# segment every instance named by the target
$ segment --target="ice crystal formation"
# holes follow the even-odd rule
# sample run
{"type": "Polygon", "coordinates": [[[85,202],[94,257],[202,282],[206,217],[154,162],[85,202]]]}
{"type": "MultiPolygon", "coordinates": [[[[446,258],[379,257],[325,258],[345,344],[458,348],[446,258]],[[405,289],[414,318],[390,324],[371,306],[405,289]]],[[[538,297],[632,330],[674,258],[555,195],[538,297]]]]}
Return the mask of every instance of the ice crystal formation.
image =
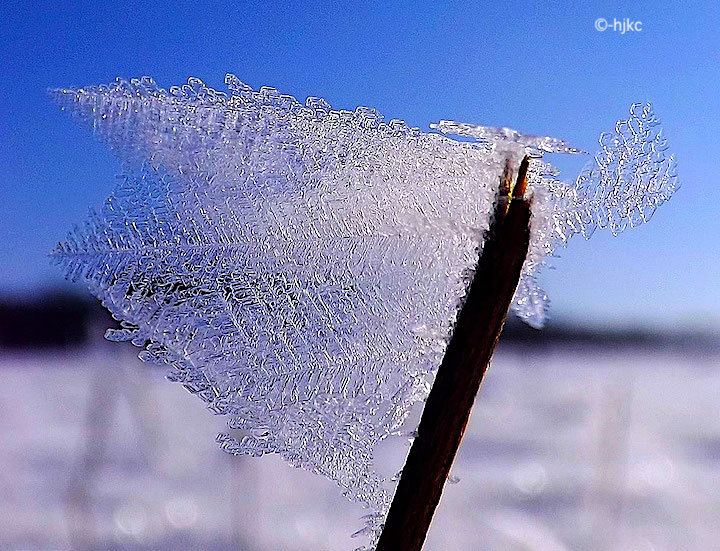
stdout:
{"type": "Polygon", "coordinates": [[[387,122],[373,109],[334,110],[321,98],[308,98],[304,104],[267,86],[256,91],[228,74],[228,93],[215,91],[192,77],[185,86],[160,89],[148,78],[118,81],[110,85],[53,91],[62,105],[89,123],[122,160],[124,171],[108,201],[53,252],[71,279],[84,281],[122,325],[107,332],[107,338],[143,346],[142,360],[169,366],[169,376],[203,399],[214,412],[227,416],[230,431],[217,437],[222,447],[233,454],[279,453],[290,463],[324,475],[338,483],[349,498],[362,502],[376,513],[369,523],[377,528],[388,508],[392,484],[373,470],[373,447],[392,433],[411,434],[415,427],[403,425],[412,406],[427,396],[479,255],[505,159],[535,156],[528,183],[533,202],[531,246],[513,308],[526,322],[541,325],[547,300],[533,278],[548,253],[577,233],[588,235],[598,226],[617,232],[646,220],[676,187],[674,159],[668,155],[651,105],[633,104],[629,117],[600,139],[601,151],[573,183],[562,183],[553,167],[540,159],[547,152],[578,153],[561,140],[522,135],[516,131],[442,121],[425,133],[396,120],[387,122]]]}

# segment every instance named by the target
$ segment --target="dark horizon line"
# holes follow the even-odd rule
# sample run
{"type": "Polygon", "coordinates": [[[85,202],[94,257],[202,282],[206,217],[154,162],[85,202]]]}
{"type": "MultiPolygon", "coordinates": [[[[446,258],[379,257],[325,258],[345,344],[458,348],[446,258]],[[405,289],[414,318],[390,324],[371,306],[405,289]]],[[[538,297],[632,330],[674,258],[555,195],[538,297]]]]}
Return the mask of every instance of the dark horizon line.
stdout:
{"type": "MultiPolygon", "coordinates": [[[[31,296],[13,297],[0,297],[0,350],[10,349],[82,346],[97,339],[91,334],[98,325],[117,326],[116,322],[94,297],[67,289],[58,289],[31,296]]],[[[601,348],[616,347],[650,348],[668,350],[701,350],[720,349],[720,338],[711,330],[698,330],[688,329],[670,330],[646,327],[598,326],[580,324],[575,320],[556,318],[550,320],[543,329],[538,330],[527,325],[515,316],[509,316],[500,339],[500,348],[541,349],[560,346],[597,347],[601,348]]]]}

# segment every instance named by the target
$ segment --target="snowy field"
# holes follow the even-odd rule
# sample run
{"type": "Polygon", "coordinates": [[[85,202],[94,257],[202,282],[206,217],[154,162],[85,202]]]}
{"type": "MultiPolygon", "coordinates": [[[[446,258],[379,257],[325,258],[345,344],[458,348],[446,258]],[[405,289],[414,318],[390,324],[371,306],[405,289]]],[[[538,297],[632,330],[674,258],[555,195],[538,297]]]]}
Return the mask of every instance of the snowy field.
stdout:
{"type": "MultiPolygon", "coordinates": [[[[630,348],[547,348],[539,349],[501,348],[485,381],[453,473],[460,481],[447,486],[425,550],[612,550],[643,551],[720,549],[720,354],[716,351],[652,351],[630,348]]],[[[233,549],[243,551],[344,551],[363,545],[362,538],[350,539],[350,534],[361,527],[362,508],[345,500],[331,481],[287,466],[276,457],[236,458],[219,451],[213,437],[225,427],[221,419],[210,414],[201,401],[134,358],[134,350],[105,344],[72,353],[0,354],[0,550],[123,549],[233,549]]],[[[384,472],[393,471],[402,442],[379,449],[378,463],[384,472]]]]}

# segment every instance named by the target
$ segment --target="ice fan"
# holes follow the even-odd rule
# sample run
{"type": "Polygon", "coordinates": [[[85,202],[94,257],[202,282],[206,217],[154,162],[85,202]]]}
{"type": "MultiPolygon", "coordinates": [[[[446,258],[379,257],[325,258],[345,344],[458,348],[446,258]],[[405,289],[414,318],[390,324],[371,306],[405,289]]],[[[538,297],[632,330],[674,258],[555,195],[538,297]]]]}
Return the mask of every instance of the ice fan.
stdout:
{"type": "Polygon", "coordinates": [[[197,79],[165,91],[147,77],[100,86],[52,91],[62,106],[89,123],[122,161],[123,174],[108,201],[70,234],[53,254],[71,279],[83,281],[122,325],[107,332],[109,340],[129,340],[142,347],[141,360],[168,365],[170,377],[203,399],[214,412],[226,416],[233,433],[218,436],[221,447],[234,454],[278,453],[290,463],[337,481],[347,496],[371,508],[370,532],[377,532],[389,508],[392,484],[373,470],[373,449],[378,442],[399,431],[412,434],[416,427],[404,423],[413,405],[427,398],[490,227],[498,185],[507,166],[530,156],[526,194],[533,198],[529,249],[512,307],[521,318],[538,327],[544,319],[546,298],[533,279],[545,256],[578,232],[588,236],[597,227],[609,227],[614,233],[647,220],[676,188],[675,166],[650,105],[633,104],[629,117],[600,139],[601,150],[572,183],[561,182],[544,153],[579,153],[561,140],[523,135],[515,131],[442,121],[425,133],[396,120],[387,122],[373,109],[334,110],[321,98],[309,98],[303,104],[266,86],[256,91],[228,74],[226,93],[211,89],[197,79]]]}

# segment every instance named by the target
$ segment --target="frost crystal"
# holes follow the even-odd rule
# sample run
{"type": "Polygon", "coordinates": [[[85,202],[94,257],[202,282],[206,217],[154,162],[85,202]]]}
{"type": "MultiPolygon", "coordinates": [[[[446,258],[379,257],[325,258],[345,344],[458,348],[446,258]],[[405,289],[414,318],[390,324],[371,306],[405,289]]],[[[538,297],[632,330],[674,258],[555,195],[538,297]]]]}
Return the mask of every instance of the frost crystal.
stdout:
{"type": "Polygon", "coordinates": [[[553,167],[539,158],[546,152],[578,153],[561,140],[522,135],[518,132],[442,121],[425,133],[396,120],[385,122],[374,109],[334,110],[322,99],[310,98],[303,104],[266,86],[257,92],[228,74],[228,94],[208,88],[198,78],[165,91],[146,78],[104,86],[54,91],[62,105],[88,121],[124,162],[124,173],[109,200],[53,252],[70,278],[82,280],[122,324],[106,336],[145,347],[141,359],[171,366],[170,379],[181,382],[229,420],[230,433],[217,437],[223,448],[234,454],[279,453],[289,462],[336,480],[348,496],[378,512],[368,520],[372,532],[387,510],[392,483],[373,470],[373,447],[391,433],[415,429],[403,425],[413,404],[426,398],[480,251],[505,159],[531,154],[539,159],[531,164],[529,187],[533,196],[532,243],[513,309],[535,326],[543,322],[546,298],[533,279],[545,256],[576,233],[590,234],[596,226],[610,226],[613,233],[646,220],[676,187],[675,169],[649,105],[633,105],[629,119],[601,138],[601,151],[573,185],[560,182],[553,167]],[[473,139],[461,142],[445,134],[457,134],[473,139]]]}

